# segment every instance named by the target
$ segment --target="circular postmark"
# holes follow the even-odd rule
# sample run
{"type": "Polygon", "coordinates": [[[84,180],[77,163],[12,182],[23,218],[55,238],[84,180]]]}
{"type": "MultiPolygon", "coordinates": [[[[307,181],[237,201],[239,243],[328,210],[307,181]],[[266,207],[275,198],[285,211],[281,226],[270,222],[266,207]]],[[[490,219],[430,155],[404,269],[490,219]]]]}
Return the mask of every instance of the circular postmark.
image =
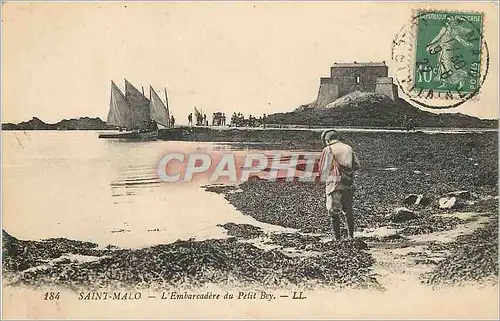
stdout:
{"type": "Polygon", "coordinates": [[[476,100],[488,73],[489,63],[489,55],[488,46],[483,36],[483,15],[479,13],[423,10],[415,12],[410,24],[403,26],[392,42],[392,59],[396,64],[396,79],[398,87],[409,100],[419,106],[436,109],[446,109],[456,107],[470,100],[476,100]]]}

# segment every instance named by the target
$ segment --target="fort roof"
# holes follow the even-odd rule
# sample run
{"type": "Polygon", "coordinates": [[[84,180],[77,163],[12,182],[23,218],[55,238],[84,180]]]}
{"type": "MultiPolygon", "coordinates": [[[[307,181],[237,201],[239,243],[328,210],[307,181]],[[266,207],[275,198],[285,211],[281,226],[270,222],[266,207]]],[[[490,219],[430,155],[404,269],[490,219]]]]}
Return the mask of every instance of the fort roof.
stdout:
{"type": "Polygon", "coordinates": [[[333,67],[387,67],[387,65],[385,63],[385,61],[381,62],[358,62],[354,61],[353,63],[339,63],[335,62],[333,67]]]}

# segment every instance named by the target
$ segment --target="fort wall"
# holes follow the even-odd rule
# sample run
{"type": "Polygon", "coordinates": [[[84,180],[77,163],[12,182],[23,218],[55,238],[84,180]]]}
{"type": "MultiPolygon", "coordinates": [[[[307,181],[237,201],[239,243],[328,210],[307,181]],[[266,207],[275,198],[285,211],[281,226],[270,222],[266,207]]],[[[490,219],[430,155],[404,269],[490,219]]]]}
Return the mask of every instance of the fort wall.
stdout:
{"type": "Polygon", "coordinates": [[[393,83],[391,77],[388,77],[388,68],[384,62],[377,62],[359,63],[355,62],[353,63],[336,63],[330,69],[330,77],[324,77],[320,78],[320,86],[316,102],[316,106],[321,108],[341,97],[355,91],[372,92],[380,93],[388,96],[392,99],[398,98],[397,87],[393,83]]]}

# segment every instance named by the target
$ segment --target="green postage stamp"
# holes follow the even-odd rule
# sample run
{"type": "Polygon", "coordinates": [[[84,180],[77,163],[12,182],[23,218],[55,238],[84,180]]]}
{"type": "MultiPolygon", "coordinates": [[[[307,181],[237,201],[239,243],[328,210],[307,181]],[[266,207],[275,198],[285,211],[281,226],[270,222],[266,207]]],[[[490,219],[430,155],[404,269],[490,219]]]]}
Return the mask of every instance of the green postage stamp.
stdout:
{"type": "Polygon", "coordinates": [[[413,78],[413,91],[420,92],[424,91],[428,94],[429,90],[451,96],[458,94],[461,98],[478,92],[480,85],[481,57],[483,18],[482,13],[452,12],[431,12],[419,11],[415,22],[417,26],[414,73],[413,78]]]}

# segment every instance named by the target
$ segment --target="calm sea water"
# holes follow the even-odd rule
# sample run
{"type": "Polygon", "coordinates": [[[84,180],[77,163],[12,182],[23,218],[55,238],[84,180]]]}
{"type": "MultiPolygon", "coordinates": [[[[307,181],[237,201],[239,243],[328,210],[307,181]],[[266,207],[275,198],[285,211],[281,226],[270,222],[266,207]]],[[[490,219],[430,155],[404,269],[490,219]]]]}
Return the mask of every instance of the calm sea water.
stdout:
{"type": "Polygon", "coordinates": [[[168,152],[214,150],[253,149],[252,145],[238,145],[186,142],[153,141],[149,142],[132,142],[102,139],[98,139],[98,133],[89,131],[9,131],[2,132],[3,148],[2,160],[3,176],[3,225],[7,232],[20,239],[41,239],[57,237],[91,241],[103,246],[110,244],[122,247],[139,247],[192,238],[198,239],[226,237],[225,230],[217,225],[225,222],[248,223],[268,229],[281,229],[257,221],[240,213],[220,195],[202,190],[200,183],[180,183],[171,184],[160,182],[157,177],[158,161],[168,152]]]}

